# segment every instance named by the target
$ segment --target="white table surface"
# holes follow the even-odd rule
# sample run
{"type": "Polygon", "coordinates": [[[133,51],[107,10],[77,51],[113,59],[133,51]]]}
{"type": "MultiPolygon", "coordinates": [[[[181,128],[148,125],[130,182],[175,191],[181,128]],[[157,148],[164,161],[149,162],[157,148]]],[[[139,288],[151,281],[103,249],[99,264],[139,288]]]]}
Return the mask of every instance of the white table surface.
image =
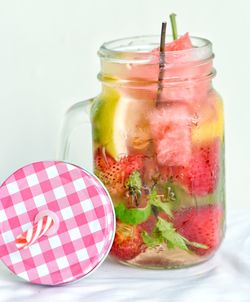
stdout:
{"type": "Polygon", "coordinates": [[[23,301],[63,302],[66,301],[105,301],[109,302],[122,301],[127,302],[131,301],[188,302],[250,302],[250,210],[231,210],[228,215],[227,230],[226,237],[216,257],[205,263],[191,268],[168,271],[159,271],[130,268],[113,262],[108,260],[95,272],[87,278],[75,283],[66,286],[54,287],[38,286],[27,283],[14,276],[5,269],[1,263],[0,268],[0,302],[23,301]]]}

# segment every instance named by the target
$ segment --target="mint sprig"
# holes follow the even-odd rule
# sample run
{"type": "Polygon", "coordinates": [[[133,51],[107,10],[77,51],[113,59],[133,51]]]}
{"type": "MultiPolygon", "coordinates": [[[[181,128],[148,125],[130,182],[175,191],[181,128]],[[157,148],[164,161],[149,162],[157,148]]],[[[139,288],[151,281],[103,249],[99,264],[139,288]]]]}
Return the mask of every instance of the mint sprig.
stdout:
{"type": "Polygon", "coordinates": [[[175,228],[174,227],[173,223],[167,221],[159,217],[158,216],[157,224],[151,236],[147,232],[143,232],[142,235],[144,242],[147,246],[152,247],[165,243],[169,249],[172,249],[177,247],[185,251],[190,252],[188,246],[192,246],[198,248],[206,249],[209,248],[205,245],[199,243],[193,242],[190,241],[177,232],[175,228]]]}
{"type": "Polygon", "coordinates": [[[171,208],[171,204],[167,202],[163,202],[162,203],[161,198],[157,193],[156,189],[155,188],[150,192],[149,197],[149,203],[154,206],[164,211],[168,216],[173,217],[172,211],[171,208]]]}
{"type": "Polygon", "coordinates": [[[154,247],[159,245],[163,243],[163,238],[161,236],[157,236],[153,235],[151,236],[145,231],[144,230],[141,234],[143,240],[145,244],[149,247],[154,247]]]}
{"type": "Polygon", "coordinates": [[[159,231],[164,240],[165,243],[167,244],[168,248],[173,249],[171,248],[178,247],[186,251],[188,251],[188,248],[185,241],[182,236],[178,233],[176,231],[172,223],[168,222],[165,220],[159,217],[157,222],[156,227],[159,231]]]}
{"type": "Polygon", "coordinates": [[[142,192],[142,182],[140,172],[136,171],[135,171],[131,173],[127,180],[125,184],[125,186],[128,191],[128,192],[132,199],[132,203],[133,202],[135,201],[136,205],[138,205],[138,200],[140,199],[142,192]]]}
{"type": "Polygon", "coordinates": [[[127,181],[125,185],[127,189],[132,191],[133,192],[139,193],[141,192],[142,184],[141,176],[139,171],[133,171],[129,176],[127,181]]]}
{"type": "Polygon", "coordinates": [[[142,208],[126,208],[126,207],[123,203],[119,203],[119,204],[115,206],[115,210],[116,216],[118,219],[124,223],[132,225],[135,225],[140,224],[146,221],[150,215],[151,213],[151,207],[149,203],[148,203],[146,207],[142,208]]]}

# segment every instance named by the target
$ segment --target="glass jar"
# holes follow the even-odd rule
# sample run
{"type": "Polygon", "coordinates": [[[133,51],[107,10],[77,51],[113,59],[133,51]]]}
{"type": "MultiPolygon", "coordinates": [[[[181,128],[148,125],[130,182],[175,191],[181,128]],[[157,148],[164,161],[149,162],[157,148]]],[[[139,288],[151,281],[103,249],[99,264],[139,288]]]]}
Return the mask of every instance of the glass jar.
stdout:
{"type": "Polygon", "coordinates": [[[86,120],[86,113],[89,107],[92,127],[94,171],[108,189],[115,207],[117,222],[116,235],[110,255],[124,264],[149,268],[167,268],[184,267],[203,262],[214,255],[222,240],[224,232],[224,205],[225,201],[224,186],[224,128],[222,99],[212,86],[214,76],[212,44],[207,39],[191,37],[193,48],[184,50],[164,51],[164,66],[159,67],[160,56],[158,48],[160,36],[143,36],[117,40],[103,44],[98,52],[101,62],[101,70],[98,77],[102,84],[102,91],[96,98],[76,104],[68,111],[64,125],[61,157],[67,161],[71,134],[78,124],[86,120]]]}

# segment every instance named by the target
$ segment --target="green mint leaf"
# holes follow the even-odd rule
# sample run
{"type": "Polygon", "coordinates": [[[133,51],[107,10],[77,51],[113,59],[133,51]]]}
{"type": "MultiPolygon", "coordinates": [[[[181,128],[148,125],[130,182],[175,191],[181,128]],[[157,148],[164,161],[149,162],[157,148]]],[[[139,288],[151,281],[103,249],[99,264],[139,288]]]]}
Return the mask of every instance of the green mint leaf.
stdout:
{"type": "Polygon", "coordinates": [[[192,242],[187,239],[178,233],[174,227],[173,224],[159,217],[156,225],[157,229],[161,232],[161,234],[164,239],[167,246],[171,248],[176,247],[178,247],[183,250],[188,251],[189,251],[188,246],[192,246],[198,248],[206,249],[209,248],[205,245],[196,242],[192,242]]]}
{"type": "Polygon", "coordinates": [[[130,195],[132,204],[138,206],[142,196],[142,182],[140,172],[136,171],[133,171],[129,176],[125,184],[126,189],[128,190],[128,194],[130,195]]]}
{"type": "Polygon", "coordinates": [[[209,247],[203,244],[197,243],[198,242],[194,242],[187,240],[184,236],[183,238],[187,244],[187,245],[192,246],[198,248],[204,249],[208,249],[209,247]]]}
{"type": "Polygon", "coordinates": [[[158,220],[156,226],[159,230],[167,245],[167,246],[172,248],[174,247],[178,247],[183,250],[188,251],[188,248],[184,239],[179,233],[177,233],[172,223],[169,222],[159,217],[158,216],[158,220]]]}
{"type": "Polygon", "coordinates": [[[143,231],[141,234],[143,240],[146,245],[150,247],[154,247],[161,244],[163,241],[161,237],[150,236],[146,231],[143,231]]]}
{"type": "Polygon", "coordinates": [[[168,215],[171,217],[173,217],[173,216],[170,203],[164,202],[162,202],[160,197],[161,196],[157,195],[157,191],[154,188],[150,193],[149,198],[150,204],[156,207],[161,209],[162,210],[168,215]]]}
{"type": "Polygon", "coordinates": [[[119,204],[115,206],[115,210],[116,216],[121,222],[132,225],[140,224],[147,220],[151,213],[151,207],[149,203],[148,204],[145,208],[126,208],[126,207],[123,203],[119,203],[119,204]]]}
{"type": "Polygon", "coordinates": [[[169,241],[165,241],[166,245],[167,245],[168,249],[174,249],[175,247],[175,245],[171,242],[169,241]]]}
{"type": "Polygon", "coordinates": [[[139,196],[141,195],[142,186],[142,182],[140,172],[136,171],[135,171],[133,172],[132,172],[128,178],[128,179],[125,184],[125,186],[129,192],[130,195],[134,195],[139,196]]]}

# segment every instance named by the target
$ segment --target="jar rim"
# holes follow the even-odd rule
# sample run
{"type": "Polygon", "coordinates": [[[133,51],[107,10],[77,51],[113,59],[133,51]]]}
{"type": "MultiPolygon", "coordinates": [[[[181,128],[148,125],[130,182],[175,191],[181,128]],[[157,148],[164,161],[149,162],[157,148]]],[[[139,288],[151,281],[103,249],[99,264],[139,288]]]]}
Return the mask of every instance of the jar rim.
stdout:
{"type": "MultiPolygon", "coordinates": [[[[152,52],[153,49],[157,49],[159,47],[160,35],[144,35],[142,36],[135,36],[118,39],[109,41],[102,44],[98,51],[98,54],[101,60],[110,61],[117,63],[121,63],[146,64],[155,64],[155,58],[158,54],[156,52],[152,52]]],[[[169,56],[173,57],[180,56],[184,58],[192,58],[191,61],[196,61],[212,59],[213,57],[212,47],[212,43],[207,39],[199,37],[191,36],[190,37],[193,47],[193,48],[183,50],[165,51],[165,56],[169,56]]],[[[166,40],[171,42],[171,36],[167,35],[166,40]]]]}

